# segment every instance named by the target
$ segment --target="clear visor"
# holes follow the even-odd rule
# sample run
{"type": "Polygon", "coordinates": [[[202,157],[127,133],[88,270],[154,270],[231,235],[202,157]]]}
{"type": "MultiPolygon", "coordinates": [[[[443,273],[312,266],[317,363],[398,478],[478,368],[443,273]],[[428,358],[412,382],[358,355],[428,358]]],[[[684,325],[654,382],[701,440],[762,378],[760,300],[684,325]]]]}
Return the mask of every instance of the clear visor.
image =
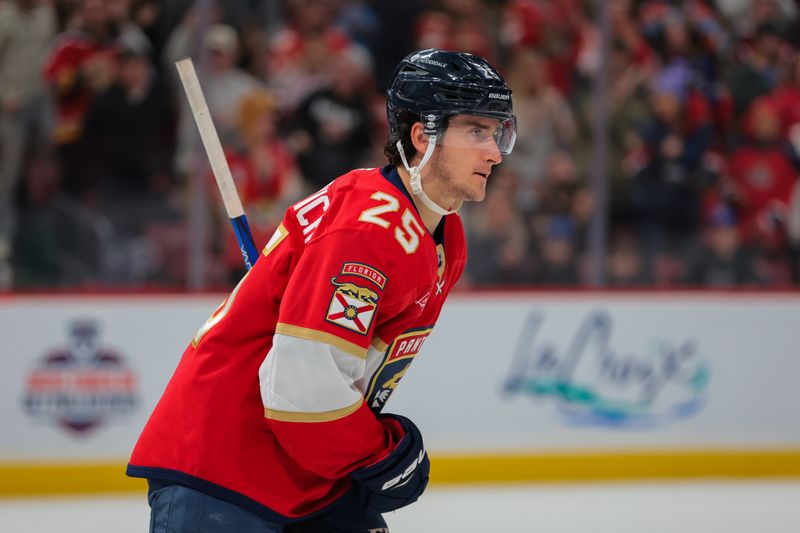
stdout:
{"type": "Polygon", "coordinates": [[[517,132],[517,124],[516,117],[513,116],[501,121],[499,127],[493,132],[494,139],[497,144],[500,151],[503,155],[509,155],[512,151],[516,140],[517,132]]]}
{"type": "Polygon", "coordinates": [[[490,142],[494,142],[501,154],[507,155],[512,152],[516,139],[517,125],[515,117],[495,117],[491,116],[458,114],[449,118],[447,129],[444,135],[440,135],[437,144],[444,144],[460,148],[479,149],[486,146],[490,142]]]}

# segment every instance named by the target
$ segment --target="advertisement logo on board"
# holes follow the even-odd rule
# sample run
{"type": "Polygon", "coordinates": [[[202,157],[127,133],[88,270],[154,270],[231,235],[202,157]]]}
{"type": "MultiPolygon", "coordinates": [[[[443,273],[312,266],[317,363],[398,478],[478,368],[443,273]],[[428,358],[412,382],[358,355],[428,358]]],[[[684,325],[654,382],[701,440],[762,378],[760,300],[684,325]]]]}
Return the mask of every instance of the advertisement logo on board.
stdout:
{"type": "Polygon", "coordinates": [[[618,349],[612,344],[613,320],[607,312],[597,310],[587,314],[571,337],[558,341],[546,338],[542,332],[545,314],[534,310],[527,318],[519,338],[510,371],[504,384],[504,392],[511,396],[521,395],[552,402],[566,422],[576,425],[595,425],[611,427],[651,427],[694,415],[705,405],[707,389],[711,374],[710,362],[700,355],[698,344],[694,339],[669,339],[653,336],[636,351],[618,349]]]}
{"type": "Polygon", "coordinates": [[[85,434],[101,425],[107,419],[127,414],[133,411],[138,401],[136,376],[119,353],[112,349],[99,345],[98,325],[93,321],[87,320],[71,323],[68,341],[65,346],[54,349],[43,356],[38,366],[31,371],[26,380],[22,402],[26,414],[34,419],[54,422],[74,434],[85,434]]]}

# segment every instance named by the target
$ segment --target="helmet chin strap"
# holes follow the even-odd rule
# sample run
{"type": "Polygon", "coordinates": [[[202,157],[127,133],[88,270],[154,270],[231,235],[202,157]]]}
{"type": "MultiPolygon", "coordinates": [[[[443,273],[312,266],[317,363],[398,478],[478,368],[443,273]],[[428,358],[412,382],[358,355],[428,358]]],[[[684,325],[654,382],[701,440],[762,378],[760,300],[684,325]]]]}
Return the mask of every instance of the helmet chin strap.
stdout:
{"type": "Polygon", "coordinates": [[[414,167],[410,167],[407,160],[402,146],[402,142],[398,140],[396,145],[403,164],[405,168],[410,174],[410,183],[413,194],[419,198],[423,203],[427,207],[439,215],[444,216],[458,212],[458,207],[454,210],[446,210],[434,202],[425,192],[422,187],[420,170],[427,164],[431,157],[435,148],[437,137],[435,134],[428,137],[429,142],[426,151],[418,165],[414,167]]]}

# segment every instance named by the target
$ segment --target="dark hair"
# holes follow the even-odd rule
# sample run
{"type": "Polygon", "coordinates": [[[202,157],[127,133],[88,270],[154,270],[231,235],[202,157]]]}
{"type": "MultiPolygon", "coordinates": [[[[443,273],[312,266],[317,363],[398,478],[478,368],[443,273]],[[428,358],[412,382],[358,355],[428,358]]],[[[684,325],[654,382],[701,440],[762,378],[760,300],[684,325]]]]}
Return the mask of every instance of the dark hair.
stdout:
{"type": "Polygon", "coordinates": [[[402,167],[402,160],[396,145],[398,138],[402,141],[402,146],[409,164],[417,152],[411,140],[411,129],[414,123],[421,122],[419,116],[406,109],[399,109],[394,113],[397,120],[397,131],[396,135],[389,134],[388,138],[384,146],[384,152],[390,165],[396,167],[402,167]]]}
{"type": "MultiPolygon", "coordinates": [[[[407,160],[411,166],[413,158],[417,155],[417,151],[411,140],[411,129],[416,122],[422,122],[421,118],[413,112],[407,109],[399,109],[395,111],[395,115],[397,126],[397,132],[395,136],[390,133],[384,147],[383,151],[390,165],[396,167],[402,167],[402,160],[396,145],[398,138],[402,141],[403,149],[407,160]]],[[[441,127],[443,131],[447,128],[450,117],[446,116],[441,119],[441,127]]]]}

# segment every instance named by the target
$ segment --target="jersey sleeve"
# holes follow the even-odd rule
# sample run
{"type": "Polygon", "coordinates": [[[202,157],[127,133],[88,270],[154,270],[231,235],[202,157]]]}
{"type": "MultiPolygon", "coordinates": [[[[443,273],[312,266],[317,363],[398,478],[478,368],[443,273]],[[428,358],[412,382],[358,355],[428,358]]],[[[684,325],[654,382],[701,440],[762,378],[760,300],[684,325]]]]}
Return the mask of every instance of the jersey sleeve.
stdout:
{"type": "Polygon", "coordinates": [[[281,303],[276,332],[330,344],[362,360],[372,342],[375,326],[403,306],[404,285],[408,278],[390,275],[401,262],[385,237],[390,232],[347,230],[340,229],[313,240],[304,251],[290,277],[281,303]]]}
{"type": "Polygon", "coordinates": [[[387,252],[380,232],[338,230],[314,239],[304,251],[289,280],[282,300],[272,348],[260,368],[259,376],[265,419],[284,449],[303,467],[327,478],[339,478],[356,469],[376,462],[391,451],[402,435],[392,434],[393,429],[377,420],[366,404],[362,393],[355,383],[364,377],[367,352],[372,342],[376,325],[398,310],[402,303],[403,284],[400,279],[394,280],[395,262],[387,252]]]}

